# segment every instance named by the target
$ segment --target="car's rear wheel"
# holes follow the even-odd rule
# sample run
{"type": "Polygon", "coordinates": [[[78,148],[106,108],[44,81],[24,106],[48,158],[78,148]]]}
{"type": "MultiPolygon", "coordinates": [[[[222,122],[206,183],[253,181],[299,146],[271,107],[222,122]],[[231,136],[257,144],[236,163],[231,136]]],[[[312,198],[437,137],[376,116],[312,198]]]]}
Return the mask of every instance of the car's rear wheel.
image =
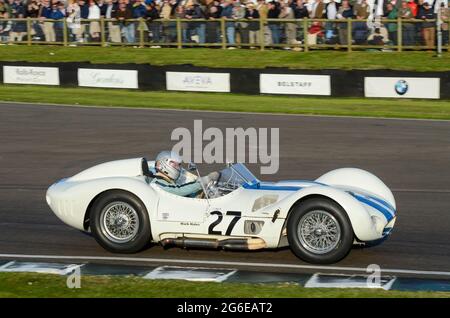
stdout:
{"type": "Polygon", "coordinates": [[[349,252],[352,246],[354,237],[351,224],[345,211],[340,206],[330,199],[322,198],[312,198],[298,204],[290,213],[287,225],[287,231],[289,244],[294,254],[301,259],[311,263],[316,263],[325,264],[334,263],[345,257],[349,252]]]}
{"type": "Polygon", "coordinates": [[[117,190],[112,190],[101,195],[93,204],[90,218],[91,222],[91,230],[96,240],[101,246],[109,251],[117,253],[134,253],[139,251],[145,247],[151,240],[151,234],[149,218],[147,211],[143,203],[136,197],[129,192],[117,190]]]}

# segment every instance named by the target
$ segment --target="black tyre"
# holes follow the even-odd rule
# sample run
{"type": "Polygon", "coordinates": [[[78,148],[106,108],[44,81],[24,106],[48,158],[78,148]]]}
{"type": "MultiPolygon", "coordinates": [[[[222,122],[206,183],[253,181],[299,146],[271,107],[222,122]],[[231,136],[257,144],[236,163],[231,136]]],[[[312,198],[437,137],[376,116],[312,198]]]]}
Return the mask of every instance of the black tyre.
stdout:
{"type": "Polygon", "coordinates": [[[294,207],[289,216],[287,224],[287,232],[289,244],[291,249],[295,255],[306,262],[320,264],[328,264],[337,262],[346,256],[349,252],[352,246],[354,239],[353,229],[346,213],[339,205],[330,199],[322,198],[310,198],[294,207]]]}
{"type": "Polygon", "coordinates": [[[151,242],[151,234],[149,216],[143,203],[136,197],[129,192],[118,190],[111,190],[101,195],[93,204],[90,217],[91,226],[91,230],[97,242],[104,248],[109,251],[116,253],[135,253],[141,250],[151,242]]]}

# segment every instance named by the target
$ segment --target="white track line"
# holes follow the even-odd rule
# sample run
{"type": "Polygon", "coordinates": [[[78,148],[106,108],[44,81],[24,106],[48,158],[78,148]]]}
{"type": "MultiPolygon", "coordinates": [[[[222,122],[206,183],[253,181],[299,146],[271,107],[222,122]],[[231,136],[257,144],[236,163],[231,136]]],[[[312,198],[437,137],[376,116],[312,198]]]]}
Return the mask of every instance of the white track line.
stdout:
{"type": "MultiPolygon", "coordinates": [[[[145,107],[123,106],[107,106],[71,104],[42,103],[38,102],[21,102],[0,100],[0,104],[13,104],[24,105],[47,106],[69,107],[78,108],[117,109],[124,110],[140,110],[159,111],[182,112],[207,113],[218,113],[246,115],[255,116],[255,115],[268,116],[283,116],[290,117],[294,116],[301,117],[334,118],[366,119],[394,120],[395,121],[416,121],[447,122],[450,120],[442,119],[429,119],[413,118],[385,117],[365,116],[335,115],[305,114],[295,113],[297,114],[282,113],[256,112],[211,110],[187,109],[145,107]]],[[[250,96],[260,96],[258,95],[247,95],[250,96]]]]}
{"type": "MultiPolygon", "coordinates": [[[[301,269],[324,270],[346,271],[361,272],[366,272],[367,268],[357,267],[322,266],[286,264],[266,263],[244,262],[213,261],[201,260],[176,259],[154,258],[120,257],[88,256],[69,256],[47,255],[11,254],[0,254],[0,258],[31,259],[48,259],[71,260],[86,260],[109,261],[145,262],[148,263],[165,263],[178,264],[182,263],[187,264],[217,265],[226,266],[241,266],[265,268],[278,268],[301,269]]],[[[403,269],[383,269],[382,267],[381,272],[385,273],[402,274],[422,275],[445,276],[450,276],[450,272],[438,271],[411,270],[403,269]]]]}

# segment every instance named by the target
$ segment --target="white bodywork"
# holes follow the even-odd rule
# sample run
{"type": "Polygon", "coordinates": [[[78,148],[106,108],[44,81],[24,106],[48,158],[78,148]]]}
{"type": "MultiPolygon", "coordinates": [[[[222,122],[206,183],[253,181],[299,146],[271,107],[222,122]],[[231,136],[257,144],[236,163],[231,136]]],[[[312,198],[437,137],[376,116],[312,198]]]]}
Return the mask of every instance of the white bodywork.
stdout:
{"type": "Polygon", "coordinates": [[[282,181],[274,183],[260,182],[242,185],[228,194],[215,198],[206,199],[182,197],[167,192],[151,182],[151,178],[144,175],[142,166],[144,158],[135,158],[104,163],[88,169],[72,177],[61,180],[50,187],[47,192],[47,202],[55,214],[65,223],[80,230],[89,231],[89,208],[97,196],[109,190],[118,189],[130,192],[143,202],[149,214],[153,241],[158,242],[166,238],[182,237],[223,239],[232,238],[254,238],[265,243],[257,247],[275,248],[287,245],[285,226],[285,222],[293,205],[310,196],[324,196],[337,202],[346,212],[351,223],[357,242],[373,242],[384,238],[390,233],[395,221],[395,201],[391,192],[383,182],[375,176],[363,170],[351,168],[336,169],[325,174],[314,181],[282,181]],[[248,230],[252,222],[259,225],[255,231],[248,230]],[[226,233],[231,223],[237,220],[230,233],[226,233]],[[218,223],[219,213],[224,217],[218,223]],[[236,212],[241,212],[240,217],[236,218],[236,212]]]}

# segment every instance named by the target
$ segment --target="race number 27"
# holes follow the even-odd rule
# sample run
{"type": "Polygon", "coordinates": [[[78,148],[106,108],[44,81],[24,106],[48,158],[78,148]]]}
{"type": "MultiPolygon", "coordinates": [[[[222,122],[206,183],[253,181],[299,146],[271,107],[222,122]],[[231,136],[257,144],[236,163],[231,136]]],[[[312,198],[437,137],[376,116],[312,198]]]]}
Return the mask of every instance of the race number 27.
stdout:
{"type": "MultiPolygon", "coordinates": [[[[223,213],[219,211],[214,211],[209,214],[213,215],[217,215],[218,216],[216,220],[209,225],[208,232],[209,234],[218,235],[223,235],[221,231],[217,231],[213,229],[222,222],[223,218],[223,213]]],[[[228,211],[227,210],[226,215],[234,216],[229,225],[226,231],[225,235],[230,235],[234,227],[240,218],[242,213],[239,211],[228,211]]]]}

